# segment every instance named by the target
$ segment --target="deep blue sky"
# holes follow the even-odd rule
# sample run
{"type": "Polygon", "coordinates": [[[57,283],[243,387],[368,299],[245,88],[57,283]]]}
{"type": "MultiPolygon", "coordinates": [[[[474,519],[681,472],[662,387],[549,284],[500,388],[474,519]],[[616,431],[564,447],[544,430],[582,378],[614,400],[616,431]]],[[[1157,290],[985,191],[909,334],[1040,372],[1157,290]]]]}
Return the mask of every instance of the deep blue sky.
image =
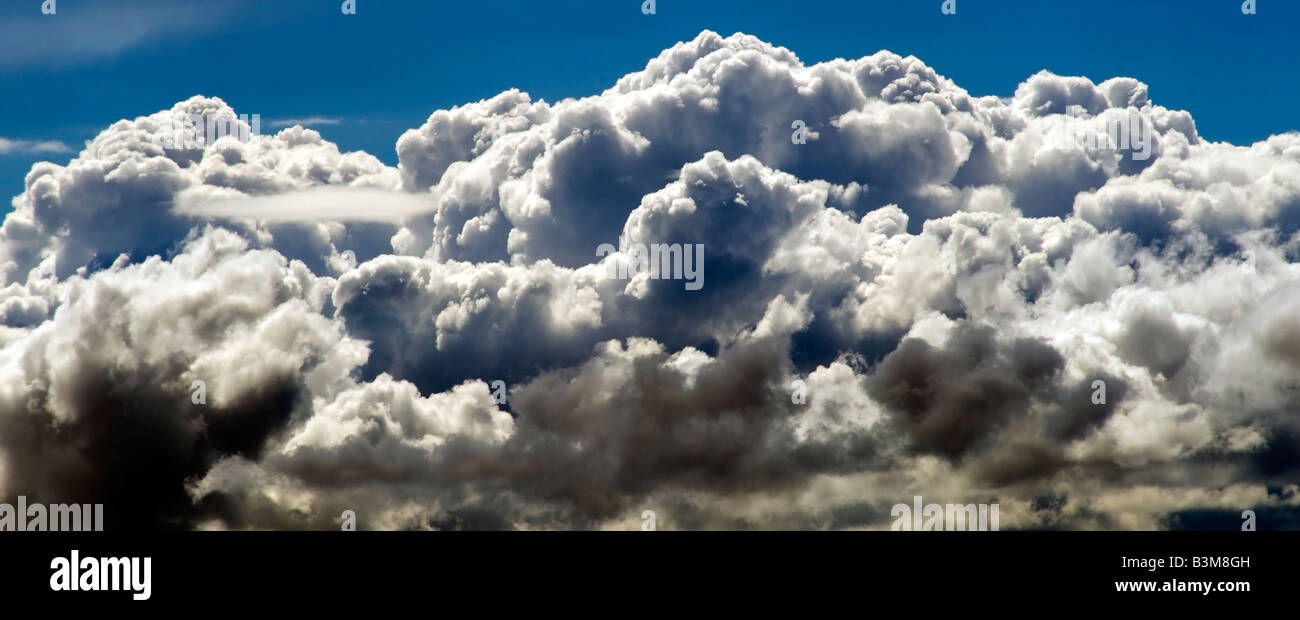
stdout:
{"type": "MultiPolygon", "coordinates": [[[[957,0],[957,16],[941,15],[941,0],[657,0],[657,15],[641,15],[641,0],[357,0],[357,15],[342,15],[339,0],[57,0],[57,15],[40,15],[41,0],[0,0],[0,139],[61,140],[76,149],[111,121],[155,112],[196,93],[221,97],[242,113],[261,113],[265,134],[271,120],[313,117],[338,118],[339,124],[315,127],[345,150],[366,150],[393,165],[395,139],[435,110],[480,99],[514,86],[546,101],[597,93],[669,46],[709,28],[724,35],[742,31],[791,49],[807,63],[838,57],[855,58],[883,49],[917,56],[975,95],[1010,95],[1022,80],[1041,69],[1098,80],[1124,74],[1148,83],[1155,103],[1191,111],[1206,138],[1244,144],[1297,127],[1300,1],[1258,0],[1258,15],[1242,15],[1241,0],[957,0]]],[[[7,210],[32,162],[47,158],[64,164],[72,155],[0,154],[0,209],[7,210]]]]}

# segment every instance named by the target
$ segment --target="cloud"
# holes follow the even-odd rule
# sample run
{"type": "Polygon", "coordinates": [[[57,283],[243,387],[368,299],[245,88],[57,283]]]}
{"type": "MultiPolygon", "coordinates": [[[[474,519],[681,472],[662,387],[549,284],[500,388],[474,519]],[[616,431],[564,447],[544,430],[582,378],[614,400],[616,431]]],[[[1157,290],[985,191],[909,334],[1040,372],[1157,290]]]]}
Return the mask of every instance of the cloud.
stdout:
{"type": "Polygon", "coordinates": [[[0,155],[15,154],[57,154],[71,152],[71,148],[62,142],[56,141],[17,140],[0,137],[0,155]]]}
{"type": "Polygon", "coordinates": [[[182,193],[178,195],[175,210],[178,214],[211,219],[254,219],[269,222],[319,221],[358,221],[397,222],[406,217],[436,210],[436,203],[427,196],[369,188],[355,188],[323,186],[306,190],[259,196],[228,196],[218,193],[203,195],[182,193]]]}
{"type": "Polygon", "coordinates": [[[117,56],[128,51],[166,38],[193,35],[219,27],[237,10],[245,4],[245,0],[218,0],[201,4],[175,3],[153,0],[132,0],[113,4],[84,3],[56,5],[56,14],[42,15],[40,2],[31,5],[30,17],[8,19],[0,25],[0,39],[8,43],[6,51],[0,58],[0,71],[12,71],[37,66],[64,67],[117,56]]]}
{"type": "Polygon", "coordinates": [[[319,125],[336,125],[341,124],[342,119],[318,116],[308,116],[310,117],[274,120],[268,124],[272,127],[288,127],[296,125],[307,127],[319,125]]]}
{"type": "Polygon", "coordinates": [[[434,113],[397,140],[398,166],[339,148],[304,126],[185,150],[158,146],[175,114],[238,115],[221,99],[198,97],[106,128],[69,161],[35,163],[0,233],[0,493],[103,499],[119,528],[332,528],[343,509],[357,510],[364,528],[623,529],[654,508],[662,528],[888,528],[890,506],[919,494],[945,503],[999,501],[1003,528],[1147,529],[1191,526],[1226,510],[1292,514],[1300,451],[1294,384],[1300,358],[1292,321],[1300,295],[1300,133],[1283,133],[1249,146],[1203,142],[1190,113],[1158,106],[1140,81],[1034,74],[1009,99],[972,95],[917,59],[887,52],[814,64],[751,36],[704,33],[667,50],[602,93],[548,104],[517,90],[434,113]],[[707,277],[698,292],[670,279],[608,279],[608,267],[637,257],[597,248],[628,242],[700,245],[707,277]],[[1132,122],[1151,131],[1150,158],[1105,147],[1108,130],[1132,122]],[[802,145],[790,140],[795,119],[817,134],[802,145]],[[206,381],[208,403],[191,402],[192,381],[206,381]]]}

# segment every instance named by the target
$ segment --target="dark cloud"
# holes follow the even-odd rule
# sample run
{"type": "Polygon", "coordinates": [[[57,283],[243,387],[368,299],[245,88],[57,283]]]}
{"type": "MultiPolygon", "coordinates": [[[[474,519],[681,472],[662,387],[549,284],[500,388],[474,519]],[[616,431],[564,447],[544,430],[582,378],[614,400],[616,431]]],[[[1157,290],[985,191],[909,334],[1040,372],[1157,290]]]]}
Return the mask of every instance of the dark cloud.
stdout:
{"type": "Polygon", "coordinates": [[[1034,396],[1050,389],[1064,364],[1062,357],[1046,343],[1032,339],[1018,338],[1007,344],[1000,343],[993,328],[963,324],[953,331],[942,349],[916,338],[906,339],[880,364],[870,382],[870,394],[897,413],[921,449],[954,458],[961,457],[973,445],[994,433],[1009,419],[1022,416],[1034,396]]]}

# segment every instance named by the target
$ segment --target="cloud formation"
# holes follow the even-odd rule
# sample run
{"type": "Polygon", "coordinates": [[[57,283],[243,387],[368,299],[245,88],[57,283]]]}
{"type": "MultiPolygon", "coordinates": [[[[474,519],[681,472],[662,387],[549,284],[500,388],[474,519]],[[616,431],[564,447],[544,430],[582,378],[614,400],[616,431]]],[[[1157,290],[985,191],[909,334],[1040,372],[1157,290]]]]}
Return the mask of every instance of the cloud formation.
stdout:
{"type": "Polygon", "coordinates": [[[80,64],[118,55],[159,40],[209,31],[225,23],[246,0],[215,0],[201,4],[165,2],[158,0],[129,0],[109,6],[96,3],[52,3],[55,13],[47,16],[45,3],[39,0],[30,6],[29,16],[7,19],[0,26],[0,39],[8,42],[6,53],[0,56],[0,72],[36,65],[58,67],[80,64]]]}
{"type": "Polygon", "coordinates": [[[268,124],[272,127],[290,127],[296,125],[308,127],[316,125],[337,125],[342,122],[340,119],[320,116],[309,116],[302,118],[285,119],[273,120],[268,124]]]}
{"type": "Polygon", "coordinates": [[[36,163],[0,235],[0,494],[103,502],[112,528],[330,528],[347,508],[368,528],[504,529],[636,527],[642,509],[655,509],[660,528],[886,528],[891,505],[922,495],[940,502],[1000,502],[1003,528],[1145,529],[1180,526],[1186,515],[1300,511],[1300,422],[1296,421],[1300,336],[1294,324],[1300,296],[1300,133],[1283,133],[1247,147],[1201,140],[1190,113],[1157,106],[1139,80],[1031,75],[1009,99],[973,96],[917,59],[887,52],[811,65],[752,36],[705,33],[669,49],[601,94],[546,104],[517,91],[436,113],[398,139],[396,168],[365,153],[346,153],[303,126],[184,151],[157,146],[174,114],[237,115],[221,99],[201,97],[106,128],[67,164],[36,163]],[[610,280],[607,266],[639,258],[598,246],[702,243],[708,279],[698,292],[646,274],[610,280]],[[1097,148],[1114,126],[1150,131],[1148,159],[1127,148],[1097,148]],[[791,139],[794,120],[810,129],[805,144],[791,139]],[[194,403],[194,381],[206,385],[206,402],[194,403]]]}
{"type": "Polygon", "coordinates": [[[191,193],[181,192],[175,200],[174,213],[192,217],[215,219],[248,219],[270,222],[317,221],[367,221],[396,223],[407,217],[436,210],[436,202],[419,194],[368,188],[339,187],[326,185],[305,190],[257,196],[246,196],[236,191],[222,192],[202,187],[191,193]]]}
{"type": "Polygon", "coordinates": [[[71,152],[71,148],[62,142],[50,140],[17,140],[0,137],[0,155],[15,154],[54,154],[71,152]]]}

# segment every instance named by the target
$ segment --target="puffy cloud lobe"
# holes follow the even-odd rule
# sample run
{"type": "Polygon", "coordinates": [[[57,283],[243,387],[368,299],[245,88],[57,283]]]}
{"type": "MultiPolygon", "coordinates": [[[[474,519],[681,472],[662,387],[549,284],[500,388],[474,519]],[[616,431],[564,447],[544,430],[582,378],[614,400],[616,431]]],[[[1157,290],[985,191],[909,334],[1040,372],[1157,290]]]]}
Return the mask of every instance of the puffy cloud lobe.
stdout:
{"type": "MultiPolygon", "coordinates": [[[[229,120],[248,135],[252,130],[220,99],[194,97],[165,111],[131,121],[119,121],[92,140],[67,166],[38,163],[27,176],[26,191],[14,200],[15,208],[0,229],[0,264],[7,282],[23,282],[43,263],[61,279],[82,268],[101,269],[125,252],[133,261],[176,250],[194,226],[203,223],[175,210],[179,196],[215,195],[225,198],[280,193],[323,185],[396,189],[398,174],[366,153],[339,154],[337,147],[322,140],[317,132],[294,126],[274,136],[251,136],[245,143],[230,135],[197,148],[169,148],[190,146],[175,138],[188,115],[229,120]]],[[[333,233],[325,224],[269,226],[248,222],[248,237],[263,246],[276,246],[324,272],[328,259],[349,248],[367,259],[389,248],[388,239],[395,231],[390,224],[381,238],[361,226],[347,233],[333,233]]]]}
{"type": "Polygon", "coordinates": [[[155,257],[136,265],[115,267],[64,283],[65,302],[53,318],[7,344],[2,353],[6,388],[0,406],[0,445],[8,465],[5,489],[51,498],[77,498],[114,505],[112,524],[119,528],[184,526],[195,512],[184,493],[184,479],[202,474],[220,454],[260,455],[268,436],[298,415],[307,415],[304,399],[311,389],[329,390],[331,381],[317,373],[327,359],[365,346],[348,340],[320,311],[328,286],[299,262],[289,263],[273,252],[250,251],[246,242],[226,231],[213,231],[196,240],[170,263],[155,257]],[[206,383],[206,404],[193,403],[193,381],[206,383]]]}
{"type": "Polygon", "coordinates": [[[1300,466],[1294,326],[1300,133],[1281,134],[1247,147],[1203,142],[1189,113],[1156,106],[1138,80],[1031,75],[1012,98],[974,97],[918,60],[886,52],[806,66],[792,52],[747,36],[703,32],[592,97],[542,103],[517,90],[441,112],[397,140],[398,167],[337,147],[305,127],[176,150],[160,142],[187,113],[236,118],[222,100],[196,96],[168,110],[111,125],[67,164],[35,164],[0,231],[0,493],[110,503],[114,527],[329,528],[343,509],[358,510],[364,528],[622,528],[653,507],[665,527],[888,527],[890,506],[918,494],[944,501],[1001,501],[1003,527],[1143,528],[1180,526],[1197,515],[1254,507],[1289,515],[1300,503],[1289,489],[1300,466]],[[704,288],[687,291],[680,280],[606,278],[610,266],[632,257],[595,251],[624,237],[630,243],[700,244],[704,288]],[[1149,131],[1150,158],[1102,144],[1121,125],[1149,131]],[[813,131],[805,145],[790,141],[796,119],[813,131]],[[207,383],[207,403],[190,401],[193,380],[207,383]]]}

